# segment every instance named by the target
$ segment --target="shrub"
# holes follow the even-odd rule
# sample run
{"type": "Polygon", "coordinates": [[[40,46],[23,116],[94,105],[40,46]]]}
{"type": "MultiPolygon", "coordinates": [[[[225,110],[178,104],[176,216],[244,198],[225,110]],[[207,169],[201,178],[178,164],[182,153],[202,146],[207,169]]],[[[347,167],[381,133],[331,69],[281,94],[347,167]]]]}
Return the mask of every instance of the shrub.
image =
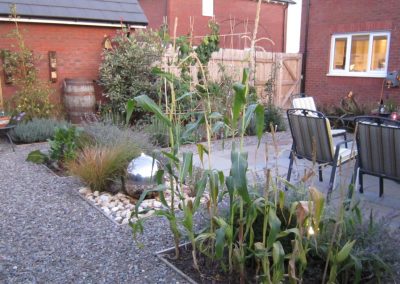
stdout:
{"type": "Polygon", "coordinates": [[[89,146],[84,148],[79,152],[78,157],[74,160],[69,161],[66,165],[67,168],[70,173],[79,177],[83,181],[89,185],[92,190],[105,191],[110,184],[114,180],[123,174],[129,162],[135,157],[139,155],[140,151],[134,144],[130,144],[120,143],[121,144],[107,145],[103,145],[89,146]]]}
{"type": "Polygon", "coordinates": [[[286,129],[286,125],[281,112],[281,109],[273,105],[269,105],[265,110],[264,116],[265,126],[265,130],[269,132],[270,130],[270,126],[271,124],[275,127],[277,131],[285,131],[286,129]]]}
{"type": "Polygon", "coordinates": [[[97,122],[89,123],[83,126],[84,132],[80,139],[87,139],[85,135],[91,137],[92,144],[96,144],[104,146],[112,146],[118,144],[132,144],[136,147],[140,149],[144,152],[151,152],[153,149],[152,143],[150,141],[149,135],[143,132],[135,131],[128,128],[119,127],[115,125],[109,123],[97,122]]]}
{"type": "MultiPolygon", "coordinates": [[[[284,131],[286,130],[286,126],[285,121],[281,112],[281,109],[273,105],[270,105],[265,108],[264,115],[264,131],[270,132],[271,130],[271,123],[275,128],[276,126],[276,131],[284,131]]],[[[255,135],[256,131],[255,119],[253,118],[251,121],[250,125],[246,132],[249,135],[255,135]]]]}
{"type": "Polygon", "coordinates": [[[78,146],[77,139],[80,133],[80,130],[73,126],[70,127],[64,126],[56,128],[55,133],[53,139],[49,140],[50,148],[49,155],[51,160],[56,161],[62,164],[67,161],[72,160],[76,157],[76,153],[78,146]]]}
{"type": "Polygon", "coordinates": [[[54,137],[56,127],[61,127],[69,125],[64,121],[59,121],[54,119],[38,118],[34,118],[30,121],[28,121],[18,124],[10,133],[12,139],[16,142],[22,143],[26,143],[43,142],[54,137]]]}
{"type": "Polygon", "coordinates": [[[103,61],[100,67],[100,84],[105,88],[105,96],[109,98],[113,109],[125,112],[125,104],[128,100],[144,93],[153,98],[157,97],[158,91],[157,76],[152,74],[151,70],[155,63],[161,60],[162,51],[161,40],[156,33],[149,31],[138,31],[128,37],[126,30],[121,30],[113,40],[113,48],[110,50],[105,50],[103,54],[103,61]]]}

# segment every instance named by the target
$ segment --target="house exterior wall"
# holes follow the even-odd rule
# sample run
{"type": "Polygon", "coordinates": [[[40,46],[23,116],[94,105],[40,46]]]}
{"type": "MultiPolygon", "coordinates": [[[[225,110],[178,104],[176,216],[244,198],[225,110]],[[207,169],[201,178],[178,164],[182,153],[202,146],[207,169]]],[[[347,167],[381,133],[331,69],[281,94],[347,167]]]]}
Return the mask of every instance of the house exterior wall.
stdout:
{"type": "Polygon", "coordinates": [[[168,0],[139,0],[140,5],[142,8],[148,20],[148,28],[154,29],[158,29],[163,24],[163,20],[166,15],[167,17],[168,0]]]}
{"type": "MultiPolygon", "coordinates": [[[[303,15],[307,14],[306,10],[308,1],[310,1],[309,24],[306,57],[305,91],[308,96],[314,96],[318,104],[333,105],[338,105],[341,98],[351,91],[355,94],[357,102],[378,105],[382,86],[383,78],[371,78],[327,76],[329,71],[331,40],[332,34],[346,33],[386,31],[391,33],[389,53],[388,71],[400,70],[400,0],[366,0],[362,1],[330,0],[321,1],[315,0],[303,0],[303,15]]],[[[400,102],[400,88],[388,89],[384,88],[384,99],[390,98],[400,102]]],[[[303,16],[301,51],[305,51],[305,34],[306,18],[303,16]]]]}
{"type": "MultiPolygon", "coordinates": [[[[162,20],[163,15],[167,15],[168,23],[171,35],[173,32],[175,18],[178,18],[177,36],[189,34],[191,25],[190,18],[192,18],[193,24],[193,32],[194,36],[202,36],[209,33],[207,24],[211,17],[202,15],[202,0],[167,0],[167,12],[163,14],[161,10],[163,5],[154,5],[154,0],[139,0],[140,3],[149,20],[149,27],[159,27],[162,20]]],[[[234,19],[234,33],[240,33],[249,32],[248,36],[251,37],[253,31],[257,5],[257,1],[247,0],[214,0],[214,13],[216,20],[220,26],[220,34],[231,34],[231,23],[230,19],[234,19]]],[[[258,38],[268,38],[274,41],[275,45],[265,40],[260,41],[258,45],[269,51],[273,51],[280,52],[284,51],[285,41],[285,13],[288,6],[280,4],[271,4],[263,3],[261,11],[260,26],[258,32],[258,38]]],[[[250,47],[250,40],[243,39],[239,39],[240,35],[232,37],[221,37],[221,46],[228,48],[237,48],[241,49],[250,47]]]]}
{"type": "MultiPolygon", "coordinates": [[[[63,25],[37,24],[30,24],[20,23],[19,27],[24,36],[26,46],[33,51],[34,55],[38,56],[39,60],[36,65],[39,70],[39,77],[45,81],[49,81],[49,72],[48,51],[56,51],[58,79],[56,83],[49,83],[55,92],[51,99],[54,103],[61,102],[62,88],[64,78],[79,78],[98,79],[99,64],[101,63],[102,44],[105,35],[112,36],[116,34],[116,28],[90,27],[63,25]]],[[[0,49],[5,49],[14,50],[10,45],[15,44],[15,40],[7,36],[14,28],[14,24],[10,23],[0,23],[0,49]]],[[[4,83],[4,73],[1,72],[2,79],[3,95],[6,100],[11,98],[15,91],[13,87],[4,83]]],[[[99,100],[101,96],[99,89],[97,95],[99,100]]]]}

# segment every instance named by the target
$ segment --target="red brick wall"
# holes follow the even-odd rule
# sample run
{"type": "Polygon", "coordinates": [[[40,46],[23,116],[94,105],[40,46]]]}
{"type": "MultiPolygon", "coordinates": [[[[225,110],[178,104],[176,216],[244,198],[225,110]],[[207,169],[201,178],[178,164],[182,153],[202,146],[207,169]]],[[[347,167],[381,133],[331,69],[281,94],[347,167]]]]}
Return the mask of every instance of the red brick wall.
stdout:
{"type": "MultiPolygon", "coordinates": [[[[167,13],[164,12],[164,1],[150,0],[140,0],[140,3],[145,13],[148,18],[150,27],[159,27],[162,22],[163,15],[168,15],[168,22],[170,29],[170,33],[173,34],[173,29],[176,16],[178,19],[177,36],[189,34],[190,30],[190,16],[193,20],[194,36],[201,36],[209,33],[207,24],[211,17],[202,16],[202,0],[167,0],[168,4],[167,13]],[[159,3],[156,6],[155,2],[159,3]]],[[[214,12],[217,21],[220,25],[220,34],[231,34],[230,18],[235,19],[234,33],[242,33],[246,31],[246,21],[248,21],[247,28],[250,37],[253,30],[256,11],[257,2],[250,0],[214,0],[214,12]]],[[[280,52],[283,50],[284,42],[283,36],[284,36],[285,6],[280,4],[268,4],[264,3],[262,6],[259,32],[258,38],[266,37],[272,39],[275,43],[275,47],[266,41],[260,41],[259,45],[268,50],[280,52]]],[[[249,47],[250,42],[243,39],[239,40],[239,35],[233,38],[229,37],[221,37],[221,45],[230,48],[233,41],[233,48],[242,48],[249,47]]]]}
{"type": "MultiPolygon", "coordinates": [[[[400,0],[366,0],[362,1],[330,0],[321,1],[317,0],[311,0],[308,37],[308,45],[306,67],[306,77],[305,90],[307,95],[315,97],[317,103],[324,104],[338,104],[341,98],[350,91],[353,91],[359,101],[366,104],[377,104],[379,100],[383,78],[367,78],[326,76],[329,70],[330,49],[331,35],[335,33],[369,32],[378,31],[389,31],[391,34],[388,71],[400,70],[400,0]]],[[[400,88],[384,90],[384,98],[389,97],[396,100],[400,103],[400,88]]],[[[306,21],[303,17],[303,26],[306,21]]],[[[304,16],[307,11],[303,11],[304,16]]],[[[302,45],[304,51],[304,42],[302,45]]],[[[309,0],[304,0],[305,3],[309,0]]]]}
{"type": "Polygon", "coordinates": [[[149,22],[148,27],[154,29],[158,29],[163,23],[163,17],[168,15],[167,14],[167,4],[168,0],[139,0],[139,3],[143,10],[149,22]]]}
{"type": "MultiPolygon", "coordinates": [[[[36,66],[38,67],[40,76],[43,80],[49,81],[48,51],[56,51],[58,81],[50,84],[55,91],[55,93],[52,98],[52,102],[60,102],[62,91],[62,83],[65,78],[69,78],[82,77],[90,79],[97,79],[99,66],[101,61],[102,43],[105,35],[114,36],[117,30],[113,28],[90,27],[63,25],[33,24],[24,24],[20,23],[20,28],[25,38],[26,46],[34,52],[40,59],[36,66]]],[[[6,37],[14,28],[14,24],[0,23],[0,49],[14,49],[10,46],[16,42],[11,39],[6,37]]],[[[9,99],[15,91],[13,87],[4,84],[4,74],[1,72],[2,80],[3,92],[5,99],[9,99]]]]}

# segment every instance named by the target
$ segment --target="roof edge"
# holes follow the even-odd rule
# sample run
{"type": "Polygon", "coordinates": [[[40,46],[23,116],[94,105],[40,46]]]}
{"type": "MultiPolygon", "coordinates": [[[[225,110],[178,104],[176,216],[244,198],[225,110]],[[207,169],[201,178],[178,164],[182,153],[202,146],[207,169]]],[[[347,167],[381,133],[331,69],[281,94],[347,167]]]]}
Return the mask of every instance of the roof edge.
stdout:
{"type": "MultiPolygon", "coordinates": [[[[107,22],[83,20],[62,20],[54,18],[41,18],[37,17],[33,18],[27,18],[21,17],[16,20],[17,22],[26,23],[50,24],[68,25],[83,26],[108,27],[120,28],[124,26],[129,26],[133,28],[146,28],[148,24],[138,23],[126,23],[126,24],[107,22]]],[[[8,17],[0,16],[0,22],[11,22],[16,21],[8,17]]]]}

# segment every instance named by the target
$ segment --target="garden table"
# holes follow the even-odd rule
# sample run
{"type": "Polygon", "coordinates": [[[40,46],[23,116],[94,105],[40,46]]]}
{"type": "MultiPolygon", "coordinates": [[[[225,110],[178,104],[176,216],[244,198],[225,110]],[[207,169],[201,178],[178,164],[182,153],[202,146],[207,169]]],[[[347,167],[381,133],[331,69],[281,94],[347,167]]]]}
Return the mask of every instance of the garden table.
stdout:
{"type": "Polygon", "coordinates": [[[0,128],[0,136],[6,136],[8,139],[11,145],[13,152],[15,152],[14,145],[14,144],[9,134],[9,131],[16,127],[16,125],[10,125],[0,128]]]}

